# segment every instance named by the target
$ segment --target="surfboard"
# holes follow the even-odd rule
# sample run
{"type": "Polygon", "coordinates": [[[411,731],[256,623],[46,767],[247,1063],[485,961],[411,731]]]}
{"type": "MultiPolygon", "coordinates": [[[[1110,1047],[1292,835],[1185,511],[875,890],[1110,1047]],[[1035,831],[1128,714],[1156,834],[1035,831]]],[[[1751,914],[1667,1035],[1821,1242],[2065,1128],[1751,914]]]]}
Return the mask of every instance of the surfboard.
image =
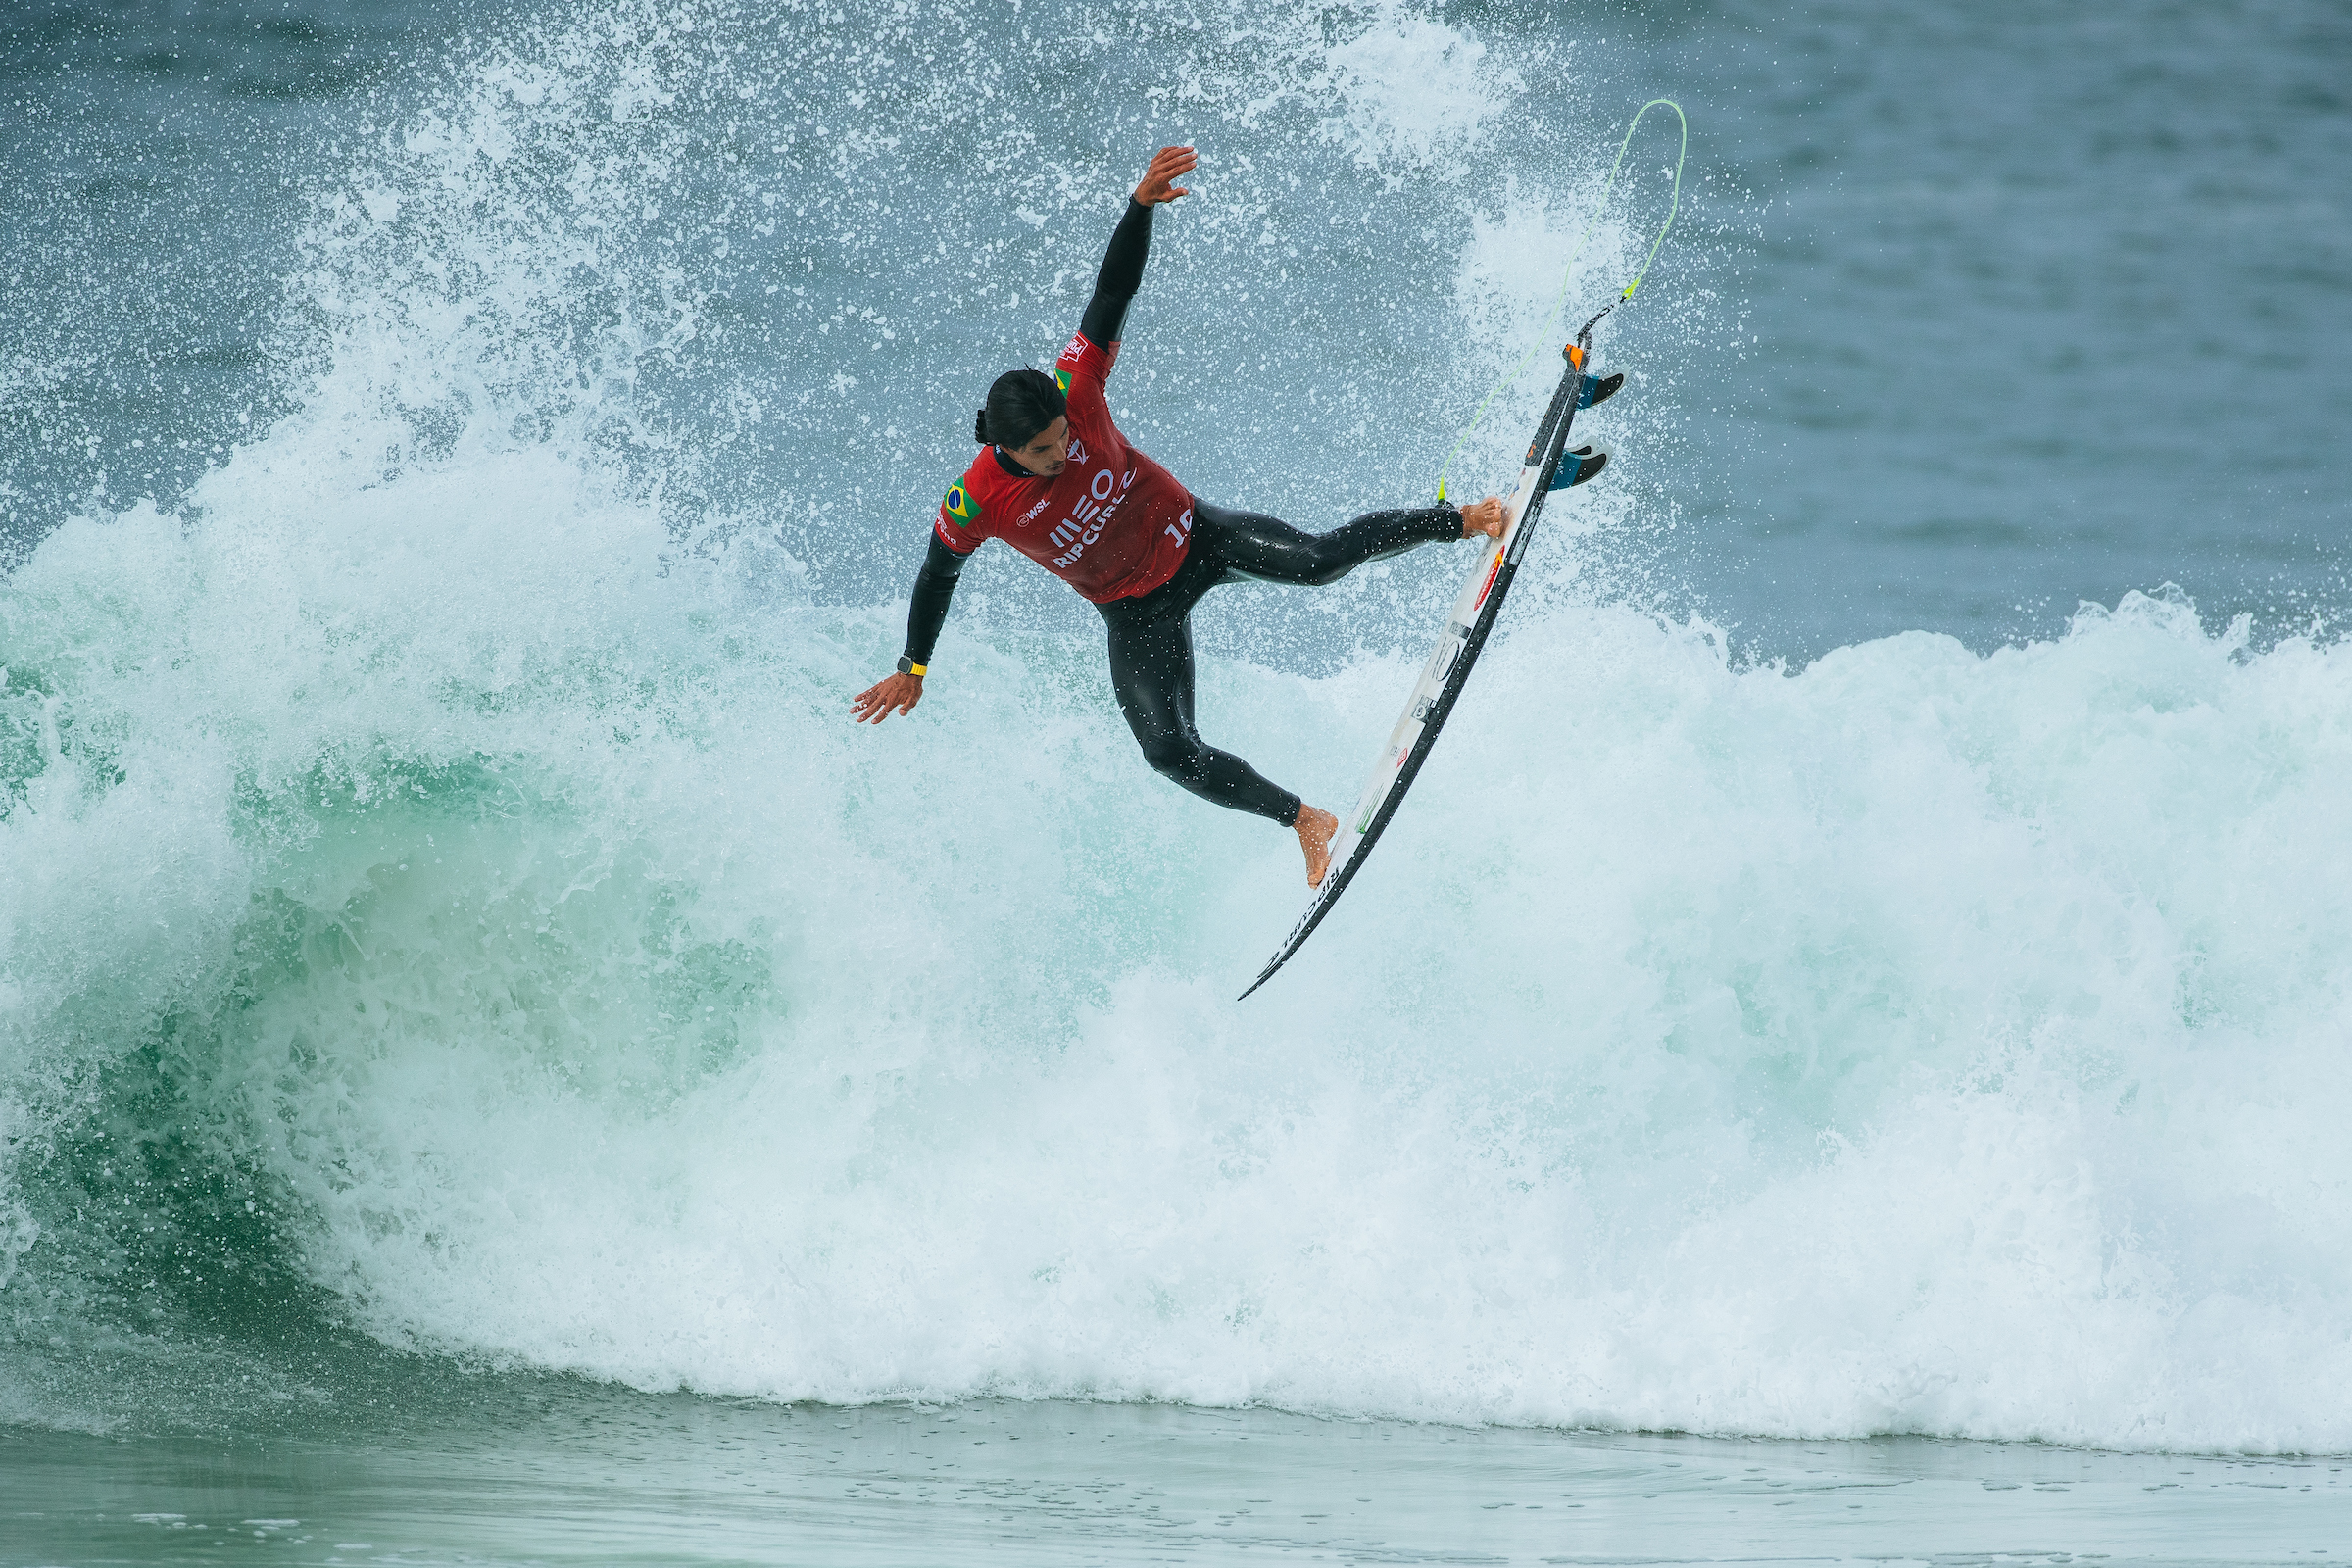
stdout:
{"type": "Polygon", "coordinates": [[[1504,604],[1561,463],[1577,408],[1589,400],[1590,325],[1563,353],[1568,364],[1505,504],[1506,525],[1500,537],[1489,539],[1458,593],[1448,616],[1353,810],[1343,820],[1332,844],[1331,868],[1288,937],[1239,1001],[1262,987],[1304,944],[1353,880],[1409,791],[1450,714],[1504,604]]]}

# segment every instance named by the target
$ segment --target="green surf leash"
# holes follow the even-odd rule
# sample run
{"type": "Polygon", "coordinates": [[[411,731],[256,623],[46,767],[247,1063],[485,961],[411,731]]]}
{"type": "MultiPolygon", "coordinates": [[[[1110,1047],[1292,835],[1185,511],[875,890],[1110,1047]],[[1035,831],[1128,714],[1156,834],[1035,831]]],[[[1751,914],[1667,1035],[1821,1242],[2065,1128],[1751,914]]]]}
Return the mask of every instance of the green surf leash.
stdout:
{"type": "Polygon", "coordinates": [[[1445,459],[1438,479],[1438,501],[1446,501],[1446,481],[1452,462],[1478,426],[1490,406],[1519,378],[1543,348],[1565,305],[1574,266],[1594,231],[1618,178],[1631,141],[1643,117],[1652,109],[1663,106],[1673,110],[1681,125],[1681,138],[1674,170],[1672,202],[1667,216],[1639,270],[1619,294],[1585,325],[1578,335],[1582,341],[1601,318],[1629,299],[1644,279],[1679,213],[1679,192],[1688,146],[1688,119],[1676,101],[1662,98],[1643,104],[1630,123],[1592,215],[1563,267],[1559,291],[1537,335],[1537,340],[1520,362],[1487,393],[1445,459]]]}

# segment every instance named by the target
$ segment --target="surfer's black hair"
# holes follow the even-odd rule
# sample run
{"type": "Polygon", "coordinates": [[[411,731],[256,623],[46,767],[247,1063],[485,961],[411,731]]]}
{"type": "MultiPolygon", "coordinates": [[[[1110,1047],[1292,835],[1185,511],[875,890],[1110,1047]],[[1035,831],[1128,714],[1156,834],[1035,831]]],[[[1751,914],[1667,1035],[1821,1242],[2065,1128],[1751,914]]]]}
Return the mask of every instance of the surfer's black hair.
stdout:
{"type": "Polygon", "coordinates": [[[1065,412],[1066,396],[1053,376],[1030,367],[1004,372],[992,383],[985,405],[978,411],[974,430],[975,440],[984,445],[992,444],[1015,449],[1025,446],[1065,412]]]}

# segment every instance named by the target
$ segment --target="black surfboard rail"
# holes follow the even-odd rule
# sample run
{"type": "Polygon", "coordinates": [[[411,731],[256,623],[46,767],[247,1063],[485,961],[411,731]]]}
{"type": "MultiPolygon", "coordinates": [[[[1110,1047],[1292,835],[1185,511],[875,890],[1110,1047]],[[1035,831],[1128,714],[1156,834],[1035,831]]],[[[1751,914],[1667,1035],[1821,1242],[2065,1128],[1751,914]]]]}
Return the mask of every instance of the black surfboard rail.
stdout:
{"type": "Polygon", "coordinates": [[[1566,448],[1584,375],[1590,364],[1592,322],[1588,322],[1576,341],[1563,349],[1566,368],[1527,455],[1526,466],[1541,465],[1520,520],[1495,568],[1494,579],[1466,634],[1463,648],[1446,674],[1397,776],[1343,866],[1334,868],[1285,942],[1239,1000],[1246,1000],[1271,978],[1305,943],[1352,880],[1402,803],[1442,732],[1495,623],[1546,500],[1566,448]]]}

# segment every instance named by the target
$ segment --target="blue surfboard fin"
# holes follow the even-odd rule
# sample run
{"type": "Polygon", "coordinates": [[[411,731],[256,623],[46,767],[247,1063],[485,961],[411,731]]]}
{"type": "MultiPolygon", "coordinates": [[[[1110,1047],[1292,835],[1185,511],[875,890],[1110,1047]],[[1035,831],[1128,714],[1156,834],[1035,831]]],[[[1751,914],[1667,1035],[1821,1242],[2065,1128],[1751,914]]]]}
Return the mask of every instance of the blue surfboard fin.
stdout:
{"type": "Polygon", "coordinates": [[[1601,472],[1608,461],[1608,453],[1586,447],[1565,454],[1549,488],[1553,491],[1562,490],[1588,481],[1601,472]]]}

